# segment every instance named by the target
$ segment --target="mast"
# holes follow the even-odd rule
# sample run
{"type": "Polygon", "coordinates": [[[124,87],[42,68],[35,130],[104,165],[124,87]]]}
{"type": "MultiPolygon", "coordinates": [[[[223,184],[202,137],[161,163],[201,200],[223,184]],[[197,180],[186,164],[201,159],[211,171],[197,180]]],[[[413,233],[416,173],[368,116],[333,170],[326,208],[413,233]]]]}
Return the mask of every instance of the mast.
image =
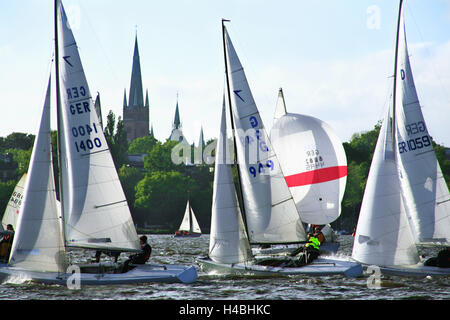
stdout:
{"type": "Polygon", "coordinates": [[[61,102],[60,91],[59,50],[58,22],[58,12],[60,9],[60,0],[55,0],[54,11],[54,24],[55,28],[54,32],[55,40],[55,70],[56,92],[56,99],[57,121],[57,146],[58,172],[59,194],[59,199],[61,204],[60,209],[61,211],[59,212],[61,221],[62,233],[64,241],[63,242],[66,248],[64,213],[63,215],[64,208],[63,203],[62,180],[62,176],[61,172],[62,168],[62,164],[61,145],[62,147],[61,135],[60,133],[62,129],[61,116],[61,102]]]}
{"type": "Polygon", "coordinates": [[[226,44],[225,35],[225,22],[229,22],[231,20],[222,19],[222,29],[223,41],[224,57],[225,71],[227,87],[227,95],[229,103],[229,108],[233,140],[234,152],[234,162],[236,166],[237,170],[237,175],[239,190],[239,196],[242,204],[242,208],[241,212],[247,235],[248,233],[246,215],[242,189],[241,184],[241,178],[240,173],[239,164],[237,160],[237,151],[236,136],[233,113],[231,103],[230,85],[228,69],[227,56],[226,44]]]}
{"type": "Polygon", "coordinates": [[[399,10],[397,26],[396,42],[395,51],[394,72],[394,78],[393,76],[394,81],[393,86],[393,113],[392,118],[393,116],[392,127],[393,149],[395,153],[396,147],[396,134],[395,136],[396,128],[396,100],[397,82],[397,78],[398,56],[398,51],[399,43],[400,29],[402,10],[402,6],[403,0],[400,0],[399,5],[399,10]]]}

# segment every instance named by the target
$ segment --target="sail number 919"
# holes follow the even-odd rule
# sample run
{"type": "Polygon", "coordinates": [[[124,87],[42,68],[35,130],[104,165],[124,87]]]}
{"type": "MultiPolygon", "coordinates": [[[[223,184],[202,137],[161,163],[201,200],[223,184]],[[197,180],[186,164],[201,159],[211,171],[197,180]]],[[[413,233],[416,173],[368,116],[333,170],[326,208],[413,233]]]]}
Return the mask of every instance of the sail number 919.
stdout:
{"type": "Polygon", "coordinates": [[[254,166],[250,166],[249,169],[250,174],[254,177],[256,177],[257,174],[265,174],[265,172],[266,168],[270,168],[271,171],[275,170],[274,169],[274,164],[272,160],[267,160],[266,164],[264,165],[261,163],[258,164],[256,169],[254,166]]]}

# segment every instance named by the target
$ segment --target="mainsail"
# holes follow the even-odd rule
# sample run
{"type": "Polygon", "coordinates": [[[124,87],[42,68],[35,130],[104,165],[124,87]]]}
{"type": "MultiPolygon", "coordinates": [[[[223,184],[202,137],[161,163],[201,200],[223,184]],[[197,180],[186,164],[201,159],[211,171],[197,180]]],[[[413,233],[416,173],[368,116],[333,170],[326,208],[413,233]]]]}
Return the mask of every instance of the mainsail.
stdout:
{"type": "Polygon", "coordinates": [[[66,270],[65,248],[60,223],[60,216],[57,206],[52,162],[51,147],[50,112],[50,79],[49,81],[45,101],[38,133],[34,145],[29,168],[17,226],[10,258],[10,265],[38,271],[62,272],[66,270]]]}
{"type": "Polygon", "coordinates": [[[233,97],[230,103],[232,105],[237,157],[248,235],[251,243],[283,243],[304,241],[306,238],[304,229],[291,194],[288,188],[276,156],[272,147],[255,103],[242,66],[225,27],[223,27],[225,48],[225,57],[229,82],[229,90],[233,97]]]}
{"type": "Polygon", "coordinates": [[[283,94],[280,88],[276,112],[273,126],[270,133],[271,142],[278,158],[288,186],[295,202],[302,221],[306,223],[324,225],[332,222],[338,218],[341,212],[341,203],[345,190],[347,175],[347,160],[342,143],[331,127],[320,119],[300,114],[288,113],[287,114],[283,94]]]}
{"type": "Polygon", "coordinates": [[[396,122],[395,133],[395,141],[397,145],[397,157],[402,191],[408,217],[417,243],[434,243],[450,245],[450,194],[432,146],[431,139],[421,110],[415,86],[408,53],[403,15],[401,14],[398,50],[398,63],[396,73],[396,83],[397,87],[395,115],[396,122]]]}
{"type": "Polygon", "coordinates": [[[225,98],[222,109],[220,131],[216,149],[214,179],[212,210],[209,250],[209,257],[214,261],[220,263],[236,263],[248,261],[251,256],[250,245],[247,237],[238,202],[232,174],[232,170],[229,158],[230,155],[227,142],[225,106],[225,98]]]}
{"type": "Polygon", "coordinates": [[[58,120],[61,148],[60,152],[61,174],[62,209],[65,223],[64,227],[67,246],[126,251],[133,251],[140,250],[139,242],[126,199],[119,180],[111,155],[92,101],[91,94],[86,79],[75,40],[69,25],[62,3],[58,12],[59,61],[61,84],[60,92],[62,99],[58,120]]]}

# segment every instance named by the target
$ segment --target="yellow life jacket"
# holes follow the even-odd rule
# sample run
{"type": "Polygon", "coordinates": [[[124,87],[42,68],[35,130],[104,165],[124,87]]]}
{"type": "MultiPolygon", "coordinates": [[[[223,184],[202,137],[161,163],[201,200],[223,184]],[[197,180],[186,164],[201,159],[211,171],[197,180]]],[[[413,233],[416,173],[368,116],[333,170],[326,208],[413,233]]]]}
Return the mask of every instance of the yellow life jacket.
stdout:
{"type": "Polygon", "coordinates": [[[318,240],[319,239],[313,236],[310,236],[310,237],[307,244],[304,246],[307,247],[310,245],[314,246],[312,247],[318,250],[320,249],[320,241],[318,240]]]}

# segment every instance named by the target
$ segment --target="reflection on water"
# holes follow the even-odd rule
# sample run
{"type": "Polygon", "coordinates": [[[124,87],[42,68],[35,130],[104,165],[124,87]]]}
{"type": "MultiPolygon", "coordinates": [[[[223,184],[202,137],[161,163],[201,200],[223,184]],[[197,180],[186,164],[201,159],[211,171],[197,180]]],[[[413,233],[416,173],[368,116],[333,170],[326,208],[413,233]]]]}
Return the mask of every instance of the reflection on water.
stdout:
{"type": "MultiPolygon", "coordinates": [[[[100,300],[136,300],[149,299],[204,300],[224,299],[235,300],[273,300],[277,299],[292,300],[332,299],[330,300],[351,299],[363,300],[372,299],[450,299],[450,277],[430,277],[422,278],[387,276],[382,276],[379,289],[370,289],[367,285],[367,276],[355,279],[339,276],[310,277],[306,276],[290,276],[271,278],[233,276],[206,274],[199,270],[195,260],[208,252],[209,235],[203,235],[198,238],[175,238],[171,235],[149,235],[149,243],[153,246],[151,261],[159,263],[192,264],[197,266],[199,278],[194,284],[157,284],[100,286],[82,286],[80,290],[70,290],[63,286],[53,286],[31,283],[26,279],[11,279],[9,283],[0,284],[0,300],[15,299],[75,300],[79,299],[100,300]]],[[[344,258],[351,254],[353,240],[352,236],[338,236],[341,245],[337,255],[344,258]]],[[[73,261],[94,259],[94,252],[87,252],[76,251],[71,253],[73,261]]],[[[119,259],[124,259],[128,256],[123,253],[119,259]]],[[[109,260],[109,257],[102,256],[102,260],[109,260]]]]}

